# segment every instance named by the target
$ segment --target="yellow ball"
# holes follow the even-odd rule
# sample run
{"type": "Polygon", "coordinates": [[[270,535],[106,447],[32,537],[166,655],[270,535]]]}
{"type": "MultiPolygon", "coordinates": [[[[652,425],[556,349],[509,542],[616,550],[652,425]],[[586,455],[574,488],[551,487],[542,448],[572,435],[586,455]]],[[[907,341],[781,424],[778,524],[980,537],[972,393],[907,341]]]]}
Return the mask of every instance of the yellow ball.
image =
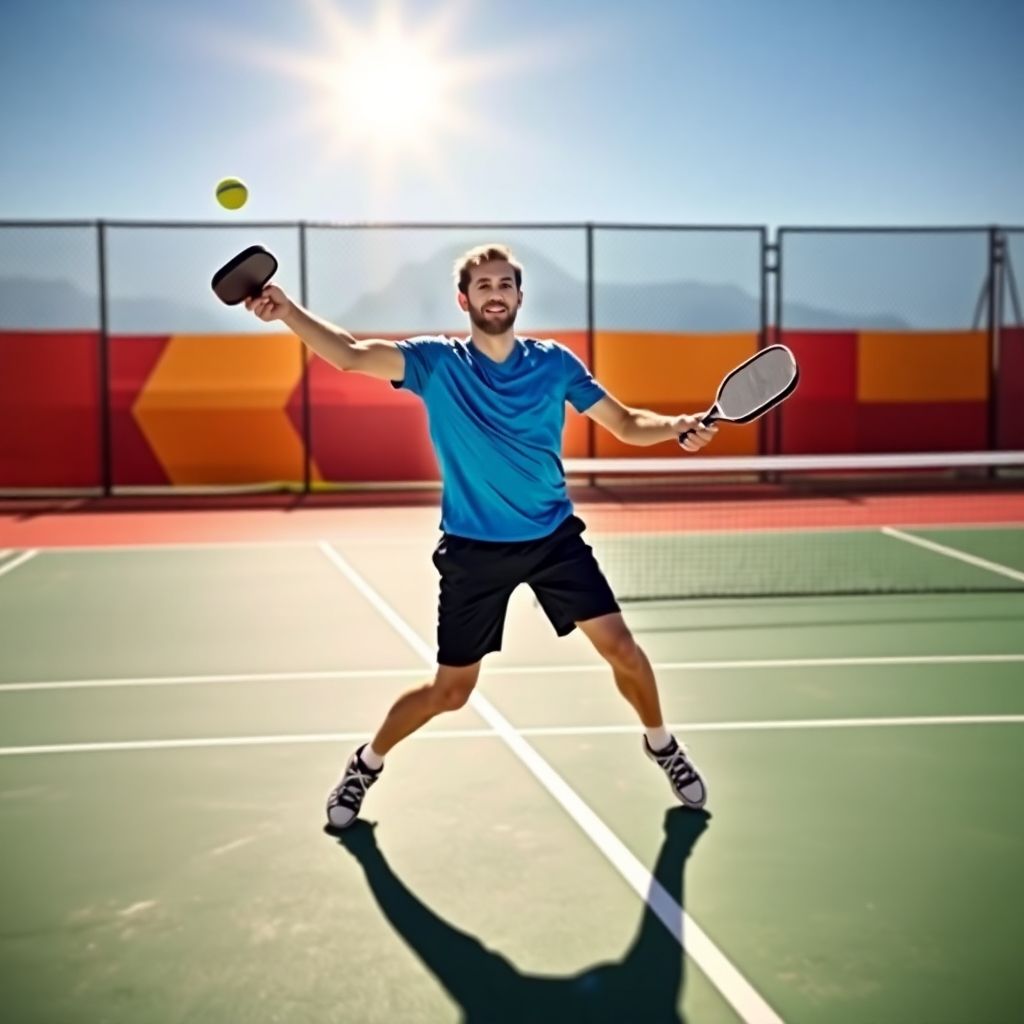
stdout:
{"type": "Polygon", "coordinates": [[[218,182],[215,192],[216,198],[222,207],[231,210],[238,210],[246,203],[248,196],[248,188],[242,180],[234,177],[227,177],[218,182]]]}

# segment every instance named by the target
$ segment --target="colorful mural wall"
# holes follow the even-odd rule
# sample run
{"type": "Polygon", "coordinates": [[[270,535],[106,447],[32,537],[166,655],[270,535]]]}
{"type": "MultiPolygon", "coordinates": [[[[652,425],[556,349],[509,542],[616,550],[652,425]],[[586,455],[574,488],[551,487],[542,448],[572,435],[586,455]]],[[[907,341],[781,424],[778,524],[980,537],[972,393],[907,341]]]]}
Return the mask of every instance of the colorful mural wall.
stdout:
{"type": "MultiPolygon", "coordinates": [[[[785,331],[783,341],[792,349],[801,368],[800,387],[781,411],[781,451],[788,453],[828,453],[983,450],[990,447],[989,426],[990,372],[989,343],[985,331],[931,332],[833,332],[785,331]]],[[[1006,427],[1012,427],[1015,414],[1006,410],[1006,427]]],[[[1005,405],[1006,394],[998,395],[1000,407],[1005,405]]]]}
{"type": "MultiPolygon", "coordinates": [[[[784,332],[801,366],[801,385],[782,411],[777,432],[754,425],[724,427],[710,455],[752,454],[776,448],[783,453],[881,452],[1024,448],[1024,328],[1009,328],[1002,333],[997,395],[990,395],[992,371],[985,332],[784,332]],[[991,399],[995,399],[997,437],[990,438],[991,399]]],[[[291,334],[112,336],[109,346],[109,394],[112,478],[116,486],[221,485],[302,481],[304,472],[302,346],[291,334]]],[[[96,332],[10,332],[0,332],[0,488],[95,487],[102,483],[99,336],[96,332]]],[[[376,380],[340,373],[314,357],[309,373],[312,481],[345,482],[435,480],[437,473],[420,400],[376,380]]],[[[757,351],[756,333],[700,334],[596,332],[591,352],[586,331],[542,332],[563,342],[594,368],[597,378],[624,403],[667,413],[698,411],[710,404],[722,373],[757,351]]],[[[627,447],[567,408],[566,456],[641,457],[678,452],[673,442],[647,448],[627,447]]]]}
{"type": "MultiPolygon", "coordinates": [[[[729,369],[753,355],[759,346],[757,333],[715,334],[696,334],[596,332],[593,365],[595,374],[608,391],[625,404],[669,415],[703,411],[711,405],[722,377],[729,369]]],[[[601,430],[595,437],[595,455],[601,457],[654,457],[679,453],[678,445],[673,441],[643,448],[627,445],[601,430]]],[[[719,455],[744,455],[757,453],[759,432],[757,423],[723,429],[714,443],[714,452],[719,455]]]]}

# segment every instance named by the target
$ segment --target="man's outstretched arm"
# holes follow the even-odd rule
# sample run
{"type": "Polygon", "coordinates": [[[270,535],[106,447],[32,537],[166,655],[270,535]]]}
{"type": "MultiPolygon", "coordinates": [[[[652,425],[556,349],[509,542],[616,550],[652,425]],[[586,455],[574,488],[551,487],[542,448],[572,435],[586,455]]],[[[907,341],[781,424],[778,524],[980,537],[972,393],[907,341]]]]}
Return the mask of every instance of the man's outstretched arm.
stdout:
{"type": "Polygon", "coordinates": [[[359,340],[346,331],[316,316],[288,297],[282,289],[275,285],[267,285],[259,297],[245,300],[245,306],[264,322],[281,321],[313,351],[338,369],[357,372],[384,380],[401,381],[405,372],[405,360],[403,352],[394,342],[382,339],[359,340]]]}
{"type": "Polygon", "coordinates": [[[706,446],[717,432],[717,426],[702,426],[698,416],[690,415],[667,416],[650,411],[626,406],[607,393],[584,413],[624,443],[640,446],[647,446],[674,439],[688,430],[693,431],[682,445],[685,450],[695,452],[706,446]]]}

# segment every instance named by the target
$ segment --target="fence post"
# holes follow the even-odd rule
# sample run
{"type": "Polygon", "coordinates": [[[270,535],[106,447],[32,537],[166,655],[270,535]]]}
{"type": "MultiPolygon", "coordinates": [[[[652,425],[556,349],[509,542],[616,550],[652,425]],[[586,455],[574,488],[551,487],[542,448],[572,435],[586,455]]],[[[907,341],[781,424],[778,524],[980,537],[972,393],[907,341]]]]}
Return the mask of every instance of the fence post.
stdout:
{"type": "MultiPolygon", "coordinates": [[[[594,224],[588,221],[585,226],[586,256],[586,309],[587,341],[591,373],[597,378],[595,334],[594,252],[594,224]]],[[[595,456],[595,425],[593,420],[587,417],[587,453],[590,458],[595,456]]],[[[592,476],[588,483],[595,484],[592,476]]]]}
{"type": "MultiPolygon", "coordinates": [[[[590,372],[596,375],[596,369],[594,362],[594,225],[588,221],[586,226],[587,234],[587,350],[590,361],[590,372]]],[[[594,421],[587,417],[587,454],[590,458],[594,459],[594,421]]],[[[590,482],[594,482],[593,477],[590,482]]]]}
{"type": "Polygon", "coordinates": [[[988,440],[989,451],[999,448],[999,400],[1000,329],[1002,321],[1003,263],[1003,240],[998,228],[994,226],[989,228],[988,236],[989,246],[988,294],[987,298],[988,314],[987,328],[989,359],[988,440]]]}
{"type": "MultiPolygon", "coordinates": [[[[765,343],[765,337],[771,330],[773,343],[783,343],[782,290],[782,254],[784,229],[778,229],[775,243],[768,242],[767,235],[764,236],[762,271],[762,347],[765,343]],[[767,308],[770,279],[773,284],[773,323],[769,326],[767,308]]],[[[762,453],[779,454],[782,448],[781,406],[770,414],[771,430],[765,423],[762,430],[761,445],[762,453]]],[[[777,476],[772,475],[771,480],[778,480],[777,476]]]]}
{"type": "Polygon", "coordinates": [[[106,272],[106,225],[102,219],[96,222],[97,230],[99,317],[99,349],[98,354],[101,482],[104,496],[110,496],[113,488],[112,463],[110,354],[109,347],[108,304],[106,272]]]}
{"type": "MultiPolygon", "coordinates": [[[[306,345],[300,341],[300,351],[302,363],[301,388],[302,402],[303,485],[303,493],[308,495],[311,491],[312,457],[311,428],[310,373],[310,354],[306,345]]],[[[299,257],[300,301],[303,306],[308,308],[307,245],[306,222],[300,221],[298,226],[299,236],[299,257]]]]}

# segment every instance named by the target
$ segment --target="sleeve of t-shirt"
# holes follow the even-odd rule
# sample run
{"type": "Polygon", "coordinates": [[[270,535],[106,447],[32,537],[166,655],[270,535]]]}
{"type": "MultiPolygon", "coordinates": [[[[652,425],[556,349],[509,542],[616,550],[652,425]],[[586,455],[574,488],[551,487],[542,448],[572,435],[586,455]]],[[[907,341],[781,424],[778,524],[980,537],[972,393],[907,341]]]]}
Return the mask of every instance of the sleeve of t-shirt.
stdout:
{"type": "Polygon", "coordinates": [[[578,413],[584,412],[605,396],[606,391],[593,377],[587,367],[577,355],[562,345],[562,350],[566,387],[566,398],[578,413]]]}
{"type": "Polygon", "coordinates": [[[435,336],[418,336],[397,342],[397,346],[404,354],[404,378],[400,381],[392,381],[392,388],[408,390],[423,398],[431,377],[439,361],[450,346],[446,338],[435,336]]]}

